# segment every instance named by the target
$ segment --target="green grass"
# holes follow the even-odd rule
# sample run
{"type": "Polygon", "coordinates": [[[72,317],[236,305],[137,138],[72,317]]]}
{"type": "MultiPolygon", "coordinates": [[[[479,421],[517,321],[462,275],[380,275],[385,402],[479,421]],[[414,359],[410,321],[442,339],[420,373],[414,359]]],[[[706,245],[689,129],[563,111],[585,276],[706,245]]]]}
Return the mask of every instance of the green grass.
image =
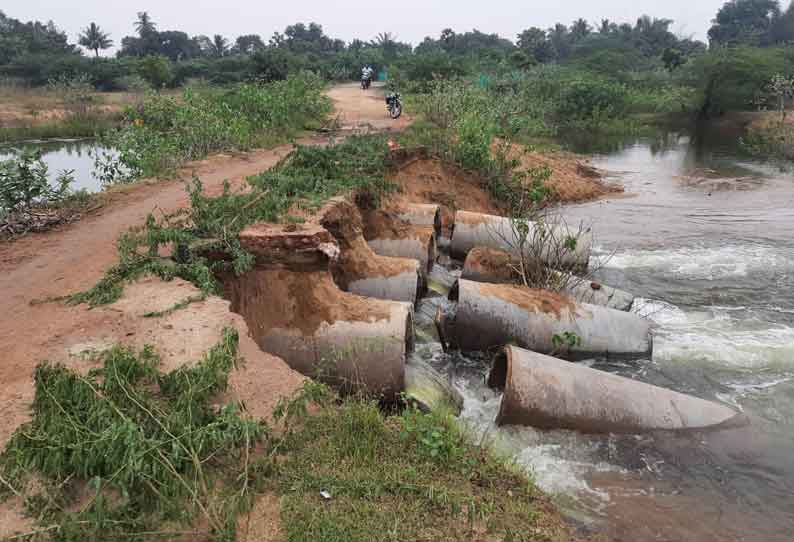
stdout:
{"type": "Polygon", "coordinates": [[[466,540],[533,541],[566,539],[566,533],[549,510],[546,499],[527,477],[509,464],[496,458],[485,449],[471,446],[453,418],[440,414],[423,414],[412,409],[388,418],[372,403],[351,400],[339,406],[328,406],[306,418],[284,438],[272,486],[282,497],[281,517],[286,540],[290,542],[329,541],[417,541],[466,540]],[[329,501],[319,494],[323,490],[331,494],[329,501]]]}
{"type": "Polygon", "coordinates": [[[119,115],[104,116],[100,115],[93,115],[83,118],[70,118],[62,121],[37,124],[28,126],[4,127],[0,128],[0,143],[12,142],[23,140],[61,138],[80,138],[95,137],[105,133],[118,126],[121,119],[119,115]]]}
{"type": "Polygon", "coordinates": [[[200,360],[165,374],[158,370],[159,358],[149,346],[138,352],[119,345],[98,356],[99,368],[83,376],[62,365],[45,363],[36,368],[32,420],[18,429],[0,457],[0,499],[15,495],[23,498],[26,510],[37,526],[27,540],[85,541],[147,540],[156,532],[159,539],[182,539],[185,532],[204,540],[235,541],[237,525],[261,493],[280,496],[282,530],[285,542],[445,540],[553,541],[569,538],[547,499],[522,472],[483,449],[472,445],[451,416],[409,410],[388,416],[374,403],[352,397],[341,402],[323,385],[308,381],[292,400],[281,401],[274,412],[276,430],[243,415],[235,403],[217,404],[217,399],[227,388],[229,374],[238,364],[237,333],[227,329],[219,343],[200,360]]]}

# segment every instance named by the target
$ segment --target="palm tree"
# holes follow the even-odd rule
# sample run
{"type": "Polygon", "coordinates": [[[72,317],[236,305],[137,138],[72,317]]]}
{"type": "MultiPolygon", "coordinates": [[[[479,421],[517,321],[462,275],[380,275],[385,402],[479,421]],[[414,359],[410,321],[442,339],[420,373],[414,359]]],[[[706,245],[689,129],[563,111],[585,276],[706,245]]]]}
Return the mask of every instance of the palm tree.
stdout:
{"type": "Polygon", "coordinates": [[[214,57],[219,58],[225,56],[228,50],[228,41],[221,35],[217,34],[213,36],[212,45],[212,50],[214,57]]]}
{"type": "Polygon", "coordinates": [[[576,42],[590,34],[591,28],[588,22],[581,18],[573,22],[570,29],[570,33],[573,41],[576,42]]]}
{"type": "Polygon", "coordinates": [[[92,22],[89,27],[87,27],[79,37],[79,44],[84,47],[95,52],[96,57],[100,56],[97,51],[107,49],[113,45],[113,41],[109,38],[109,34],[102,31],[96,23],[92,22]]]}
{"type": "Polygon", "coordinates": [[[149,13],[145,11],[137,13],[138,20],[133,24],[138,33],[141,38],[143,38],[154,33],[156,30],[156,25],[148,14],[149,13]]]}

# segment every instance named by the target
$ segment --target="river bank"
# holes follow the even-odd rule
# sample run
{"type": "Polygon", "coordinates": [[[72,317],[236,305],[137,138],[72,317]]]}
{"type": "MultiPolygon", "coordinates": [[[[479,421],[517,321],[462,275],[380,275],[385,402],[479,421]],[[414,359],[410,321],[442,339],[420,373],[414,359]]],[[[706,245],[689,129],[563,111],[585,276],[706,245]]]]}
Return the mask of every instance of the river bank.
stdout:
{"type": "MultiPolygon", "coordinates": [[[[108,205],[70,227],[47,233],[30,235],[2,246],[2,287],[5,319],[0,320],[1,350],[11,362],[3,366],[3,422],[0,433],[5,444],[19,425],[31,419],[29,407],[34,397],[33,370],[42,359],[61,360],[76,368],[91,367],[97,352],[116,342],[138,346],[152,342],[164,357],[166,369],[199,356],[219,327],[233,325],[245,339],[250,333],[217,297],[191,303],[177,310],[170,309],[197,293],[182,282],[145,281],[129,289],[117,304],[99,308],[37,302],[92,287],[116,261],[117,235],[142,224],[152,210],[159,216],[189,206],[188,197],[178,179],[167,181],[132,185],[108,205]],[[163,314],[157,318],[144,318],[149,313],[163,314]]],[[[512,529],[511,525],[520,525],[535,538],[565,540],[569,535],[553,508],[539,492],[511,503],[528,489],[525,474],[514,475],[452,434],[433,437],[447,430],[441,418],[406,419],[406,423],[431,424],[408,427],[409,435],[418,432],[432,444],[426,450],[420,442],[415,456],[397,458],[396,466],[408,473],[420,467],[439,472],[434,456],[440,451],[463,460],[468,470],[482,462],[475,485],[458,478],[416,480],[416,471],[411,477],[412,493],[440,495],[450,515],[438,516],[438,501],[429,518],[420,498],[399,501],[418,505],[405,510],[405,527],[420,526],[415,514],[437,522],[432,529],[447,533],[458,528],[476,538],[485,537],[489,529],[512,529]],[[515,512],[522,517],[509,520],[515,512]]],[[[296,389],[296,373],[273,364],[261,353],[250,352],[252,341],[241,339],[241,350],[251,365],[235,375],[229,399],[243,401],[251,415],[266,417],[280,397],[289,397],[296,389]]],[[[227,179],[233,188],[243,188],[249,176],[269,169],[293,149],[290,145],[236,156],[217,156],[186,167],[182,178],[201,177],[207,197],[220,194],[227,179]]],[[[442,163],[430,161],[424,165],[414,164],[414,190],[441,197],[461,172],[445,169],[442,163]]],[[[393,417],[374,422],[368,409],[362,422],[353,404],[350,419],[385,438],[383,442],[375,441],[375,451],[384,446],[394,450],[394,438],[406,445],[393,417]]],[[[362,509],[370,518],[372,501],[361,496],[350,500],[338,482],[329,484],[335,510],[326,521],[345,526],[350,505],[362,509]]],[[[312,480],[298,502],[291,492],[290,529],[306,524],[304,512],[317,504],[320,480],[312,480]]],[[[280,502],[268,491],[256,502],[252,521],[278,522],[280,502]]],[[[18,501],[14,510],[6,511],[4,526],[30,528],[30,523],[14,523],[22,508],[18,501]]],[[[370,482],[383,462],[378,459],[357,470],[370,482]]],[[[361,111],[350,113],[357,118],[351,132],[362,129],[361,111]]],[[[336,468],[339,456],[331,445],[328,457],[335,460],[328,469],[336,468]]],[[[382,102],[373,100],[370,109],[383,116],[382,102]]],[[[320,145],[329,141],[323,136],[303,142],[320,145]]],[[[362,480],[344,482],[356,492],[362,480]]],[[[383,498],[393,499],[391,481],[383,498]]],[[[376,524],[361,521],[366,532],[376,524]]],[[[262,537],[261,529],[249,534],[262,537]]],[[[462,184],[456,188],[467,193],[462,184]]],[[[387,506],[382,512],[392,514],[387,506]]]]}

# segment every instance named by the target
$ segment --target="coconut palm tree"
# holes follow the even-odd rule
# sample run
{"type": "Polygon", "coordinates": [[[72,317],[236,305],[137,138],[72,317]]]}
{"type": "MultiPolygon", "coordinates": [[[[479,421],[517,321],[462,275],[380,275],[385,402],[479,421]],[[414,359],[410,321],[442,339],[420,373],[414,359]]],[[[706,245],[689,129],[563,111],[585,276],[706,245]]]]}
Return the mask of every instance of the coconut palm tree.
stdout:
{"type": "Polygon", "coordinates": [[[220,58],[227,55],[228,49],[228,40],[221,35],[217,34],[213,36],[212,45],[212,53],[216,58],[220,58]]]}
{"type": "Polygon", "coordinates": [[[100,56],[97,51],[107,49],[113,45],[113,41],[109,38],[109,34],[103,32],[99,26],[93,22],[79,35],[79,44],[84,47],[95,52],[96,57],[100,56]]]}
{"type": "Polygon", "coordinates": [[[148,36],[152,34],[156,31],[156,25],[146,11],[137,13],[138,20],[133,24],[140,37],[143,38],[148,36]]]}

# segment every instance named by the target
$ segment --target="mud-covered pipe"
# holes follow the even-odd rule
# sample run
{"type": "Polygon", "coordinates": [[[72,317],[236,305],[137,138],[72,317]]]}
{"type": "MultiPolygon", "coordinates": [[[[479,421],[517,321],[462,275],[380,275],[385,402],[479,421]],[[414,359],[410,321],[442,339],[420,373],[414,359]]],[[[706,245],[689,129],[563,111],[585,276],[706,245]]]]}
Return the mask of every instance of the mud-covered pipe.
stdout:
{"type": "Polygon", "coordinates": [[[435,232],[433,228],[427,227],[408,227],[398,236],[380,236],[367,239],[368,244],[375,253],[384,256],[415,259],[419,261],[425,273],[429,273],[432,269],[435,262],[436,248],[435,232]]]}
{"type": "Polygon", "coordinates": [[[577,303],[568,296],[521,286],[481,283],[459,279],[449,296],[458,303],[453,317],[446,317],[444,325],[445,339],[462,350],[479,351],[511,344],[543,353],[556,355],[570,359],[582,359],[596,355],[612,357],[635,357],[649,355],[652,350],[652,324],[647,320],[633,314],[593,305],[577,303]]]}
{"type": "Polygon", "coordinates": [[[396,212],[400,219],[414,226],[432,227],[436,233],[436,236],[440,234],[442,225],[440,205],[434,204],[404,203],[397,207],[396,212]]]}
{"type": "Polygon", "coordinates": [[[540,257],[548,266],[557,267],[586,269],[589,263],[593,235],[587,231],[579,232],[564,225],[546,225],[541,229],[536,223],[529,223],[527,237],[523,244],[514,223],[510,218],[464,211],[458,211],[455,216],[455,222],[450,246],[450,250],[453,255],[462,259],[475,247],[483,247],[506,251],[515,256],[519,256],[523,248],[524,256],[528,258],[540,257]]]}
{"type": "Polygon", "coordinates": [[[328,272],[300,272],[276,269],[257,269],[226,282],[226,292],[232,303],[232,310],[245,318],[252,335],[262,350],[282,358],[295,370],[335,386],[346,392],[362,391],[375,396],[393,399],[404,391],[406,355],[413,349],[413,309],[412,304],[365,298],[341,291],[334,283],[328,272]]]}
{"type": "Polygon", "coordinates": [[[341,289],[362,296],[397,301],[415,303],[424,290],[425,282],[419,260],[404,258],[396,258],[375,254],[364,238],[362,220],[359,209],[345,198],[333,198],[323,206],[318,213],[318,222],[333,235],[340,248],[340,256],[331,263],[332,275],[341,289]]]}
{"type": "Polygon", "coordinates": [[[747,420],[726,406],[547,356],[508,345],[497,355],[489,379],[490,387],[505,390],[496,422],[500,425],[522,425],[545,429],[567,429],[590,433],[638,433],[657,430],[699,429],[740,425],[747,420]]]}
{"type": "MultiPolygon", "coordinates": [[[[466,257],[461,275],[462,279],[498,284],[521,284],[517,270],[519,266],[518,262],[506,251],[477,247],[470,251],[466,257]]],[[[548,272],[553,273],[559,277],[560,283],[566,283],[563,290],[579,302],[592,304],[624,311],[630,310],[636,297],[631,293],[602,284],[598,282],[560,273],[549,269],[548,272]]]]}

